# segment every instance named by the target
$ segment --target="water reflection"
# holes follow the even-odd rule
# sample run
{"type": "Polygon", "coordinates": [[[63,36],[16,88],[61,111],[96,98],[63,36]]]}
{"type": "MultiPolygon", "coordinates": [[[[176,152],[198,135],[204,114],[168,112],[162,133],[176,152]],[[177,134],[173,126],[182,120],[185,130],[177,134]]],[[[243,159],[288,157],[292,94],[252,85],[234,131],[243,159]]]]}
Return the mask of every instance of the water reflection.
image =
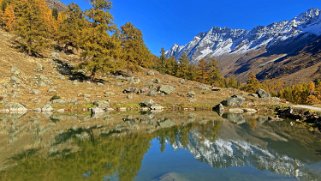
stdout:
{"type": "MultiPolygon", "coordinates": [[[[211,112],[199,113],[163,113],[153,114],[123,114],[119,113],[104,115],[98,118],[92,118],[88,115],[54,115],[28,114],[21,117],[12,115],[0,115],[0,142],[2,146],[0,150],[0,180],[125,180],[191,180],[200,179],[207,180],[231,178],[233,174],[244,172],[242,176],[248,180],[264,179],[286,179],[317,180],[321,178],[320,170],[321,166],[320,143],[319,135],[313,135],[303,128],[292,127],[286,122],[269,122],[267,117],[261,116],[225,115],[223,119],[211,112]],[[219,177],[222,173],[230,173],[226,177],[219,177]],[[166,159],[168,163],[161,163],[166,159]],[[199,178],[194,177],[201,173],[199,178]],[[253,177],[249,177],[249,171],[253,177]],[[181,162],[185,164],[176,165],[181,162]]],[[[243,177],[234,177],[239,179],[243,177]]]]}

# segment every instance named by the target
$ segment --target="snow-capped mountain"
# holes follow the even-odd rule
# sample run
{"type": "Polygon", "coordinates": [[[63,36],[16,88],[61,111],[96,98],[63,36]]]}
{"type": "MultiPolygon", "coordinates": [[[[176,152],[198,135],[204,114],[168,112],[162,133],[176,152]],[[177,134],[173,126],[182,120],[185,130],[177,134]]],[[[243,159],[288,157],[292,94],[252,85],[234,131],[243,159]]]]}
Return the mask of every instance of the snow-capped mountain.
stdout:
{"type": "Polygon", "coordinates": [[[293,39],[298,38],[314,36],[316,37],[321,35],[321,17],[319,9],[311,9],[290,20],[273,23],[267,26],[259,26],[250,30],[213,27],[208,32],[199,34],[190,42],[183,46],[175,44],[171,49],[166,52],[167,57],[174,56],[177,60],[184,52],[188,55],[193,63],[197,63],[198,60],[208,57],[216,57],[232,55],[244,54],[251,51],[263,48],[266,49],[273,49],[273,47],[293,39]]]}

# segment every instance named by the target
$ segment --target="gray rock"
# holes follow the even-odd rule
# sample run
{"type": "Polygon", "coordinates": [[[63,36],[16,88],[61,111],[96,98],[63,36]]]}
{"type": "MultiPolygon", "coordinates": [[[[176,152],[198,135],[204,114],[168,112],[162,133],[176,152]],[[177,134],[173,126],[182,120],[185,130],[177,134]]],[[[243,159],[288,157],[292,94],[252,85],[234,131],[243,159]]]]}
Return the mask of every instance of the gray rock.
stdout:
{"type": "Polygon", "coordinates": [[[156,78],[156,79],[153,80],[153,83],[158,84],[162,83],[161,82],[161,80],[156,78]]]}
{"type": "Polygon", "coordinates": [[[31,91],[33,93],[31,94],[38,95],[42,92],[40,91],[35,89],[31,91]]]}
{"type": "Polygon", "coordinates": [[[115,95],[115,93],[107,91],[104,93],[105,98],[106,97],[116,96],[115,95]]]}
{"type": "Polygon", "coordinates": [[[223,117],[228,120],[236,124],[241,124],[246,123],[246,121],[243,115],[243,114],[227,113],[228,114],[224,114],[223,117]]]}
{"type": "Polygon", "coordinates": [[[149,91],[150,92],[146,95],[153,97],[157,96],[158,92],[154,90],[153,90],[149,91]]]}
{"type": "Polygon", "coordinates": [[[42,72],[44,70],[43,65],[38,62],[36,63],[36,67],[35,71],[38,72],[42,72]]]}
{"type": "Polygon", "coordinates": [[[217,87],[212,87],[211,90],[215,92],[221,91],[221,88],[217,87]]]}
{"type": "Polygon", "coordinates": [[[259,98],[265,98],[270,97],[270,94],[264,90],[262,89],[260,89],[255,92],[258,94],[259,98]]]}
{"type": "Polygon", "coordinates": [[[143,102],[140,103],[141,108],[142,107],[146,107],[150,108],[155,105],[156,105],[154,101],[152,99],[148,99],[150,100],[147,100],[143,102]]]}
{"type": "Polygon", "coordinates": [[[13,66],[11,69],[11,73],[14,75],[18,76],[21,72],[20,71],[17,67],[13,66]]]}
{"type": "Polygon", "coordinates": [[[54,110],[50,103],[47,104],[41,108],[41,111],[44,112],[52,112],[54,110]]]}
{"type": "Polygon", "coordinates": [[[244,103],[245,99],[244,97],[236,95],[235,95],[230,98],[222,102],[223,105],[229,107],[238,107],[242,105],[244,103]]]}
{"type": "Polygon", "coordinates": [[[192,98],[194,98],[196,95],[197,94],[193,91],[189,91],[187,95],[187,97],[192,98]]]}
{"type": "Polygon", "coordinates": [[[56,99],[52,101],[52,103],[57,104],[63,104],[67,102],[62,99],[56,99]]]}
{"type": "Polygon", "coordinates": [[[123,90],[124,95],[125,94],[130,94],[135,93],[135,94],[139,93],[140,90],[136,88],[132,87],[130,87],[123,90]]]}
{"type": "Polygon", "coordinates": [[[213,108],[213,111],[217,112],[220,116],[224,114],[225,110],[225,107],[221,104],[218,105],[213,108]]]}
{"type": "Polygon", "coordinates": [[[96,101],[93,103],[94,107],[95,105],[97,109],[98,108],[105,109],[109,107],[110,105],[109,101],[101,100],[97,101],[96,101]]]}
{"type": "Polygon", "coordinates": [[[257,110],[256,109],[248,108],[243,108],[243,111],[247,113],[257,113],[257,110]]]}
{"type": "Polygon", "coordinates": [[[165,108],[162,106],[158,105],[154,105],[149,108],[152,110],[157,110],[155,111],[159,110],[163,110],[165,108]]]}
{"type": "Polygon", "coordinates": [[[146,74],[150,76],[154,76],[155,74],[155,72],[150,70],[150,72],[149,70],[146,74]]]}
{"type": "Polygon", "coordinates": [[[172,86],[167,85],[163,85],[159,87],[159,90],[160,92],[165,94],[168,95],[174,92],[175,90],[176,89],[172,86]]]}
{"type": "Polygon", "coordinates": [[[18,77],[14,76],[11,76],[10,80],[12,84],[20,84],[21,82],[21,81],[18,77]]]}
{"type": "Polygon", "coordinates": [[[180,79],[179,82],[181,84],[185,84],[186,82],[186,80],[184,79],[180,79]]]}
{"type": "Polygon", "coordinates": [[[139,84],[141,81],[139,78],[131,77],[129,79],[128,77],[128,81],[131,83],[129,84],[139,84]]]}
{"type": "Polygon", "coordinates": [[[27,112],[28,110],[25,106],[19,103],[9,103],[5,106],[9,111],[10,113],[14,113],[23,114],[27,112]]]}
{"type": "Polygon", "coordinates": [[[133,94],[129,94],[128,96],[127,94],[127,99],[133,99],[134,97],[134,95],[133,94]]]}
{"type": "Polygon", "coordinates": [[[244,113],[244,110],[240,108],[231,108],[227,111],[230,113],[240,114],[244,113]]]}
{"type": "Polygon", "coordinates": [[[168,128],[176,125],[175,124],[175,123],[170,120],[166,119],[167,120],[160,121],[158,122],[158,126],[160,126],[162,128],[168,128]]]}
{"type": "Polygon", "coordinates": [[[96,115],[104,113],[106,111],[104,109],[97,107],[95,108],[91,108],[91,111],[92,115],[96,115]]]}
{"type": "Polygon", "coordinates": [[[259,95],[254,93],[250,94],[249,95],[249,96],[257,98],[259,98],[259,95]]]}

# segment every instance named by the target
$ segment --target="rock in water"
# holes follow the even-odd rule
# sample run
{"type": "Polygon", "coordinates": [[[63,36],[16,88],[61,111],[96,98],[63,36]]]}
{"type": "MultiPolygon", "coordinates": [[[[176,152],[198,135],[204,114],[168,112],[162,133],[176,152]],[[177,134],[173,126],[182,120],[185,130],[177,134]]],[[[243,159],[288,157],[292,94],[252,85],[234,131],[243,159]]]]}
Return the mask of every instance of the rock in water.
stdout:
{"type": "Polygon", "coordinates": [[[237,95],[235,95],[230,98],[222,102],[223,105],[229,107],[238,107],[242,105],[244,103],[245,99],[244,97],[237,95]]]}
{"type": "Polygon", "coordinates": [[[25,106],[19,103],[8,103],[6,106],[6,108],[11,112],[9,113],[14,113],[23,114],[27,112],[28,110],[25,106]]]}
{"type": "Polygon", "coordinates": [[[52,112],[53,110],[53,109],[51,105],[52,104],[47,103],[49,104],[47,104],[44,106],[43,107],[41,110],[43,112],[52,112]]]}
{"type": "Polygon", "coordinates": [[[270,97],[270,94],[266,91],[262,89],[257,90],[256,92],[260,99],[261,98],[265,98],[270,97]]]}
{"type": "Polygon", "coordinates": [[[225,110],[224,106],[221,104],[218,105],[213,108],[213,111],[217,112],[221,117],[224,113],[225,111],[225,110]]]}

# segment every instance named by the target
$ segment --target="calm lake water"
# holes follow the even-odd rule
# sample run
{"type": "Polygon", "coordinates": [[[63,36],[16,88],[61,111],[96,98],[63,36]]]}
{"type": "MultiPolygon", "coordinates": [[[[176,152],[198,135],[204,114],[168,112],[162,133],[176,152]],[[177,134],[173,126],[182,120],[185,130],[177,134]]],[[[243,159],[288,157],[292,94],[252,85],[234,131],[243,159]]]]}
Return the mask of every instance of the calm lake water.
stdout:
{"type": "Polygon", "coordinates": [[[98,116],[94,118],[86,115],[55,115],[29,114],[21,116],[17,115],[0,115],[0,180],[43,180],[48,181],[52,180],[63,181],[75,180],[114,181],[121,180],[154,181],[181,181],[194,180],[198,181],[229,180],[321,180],[321,138],[320,133],[312,133],[299,125],[290,126],[289,121],[277,122],[272,122],[263,116],[254,115],[250,116],[234,115],[227,115],[222,118],[212,112],[188,113],[164,113],[143,114],[133,113],[117,113],[98,116]]]}

